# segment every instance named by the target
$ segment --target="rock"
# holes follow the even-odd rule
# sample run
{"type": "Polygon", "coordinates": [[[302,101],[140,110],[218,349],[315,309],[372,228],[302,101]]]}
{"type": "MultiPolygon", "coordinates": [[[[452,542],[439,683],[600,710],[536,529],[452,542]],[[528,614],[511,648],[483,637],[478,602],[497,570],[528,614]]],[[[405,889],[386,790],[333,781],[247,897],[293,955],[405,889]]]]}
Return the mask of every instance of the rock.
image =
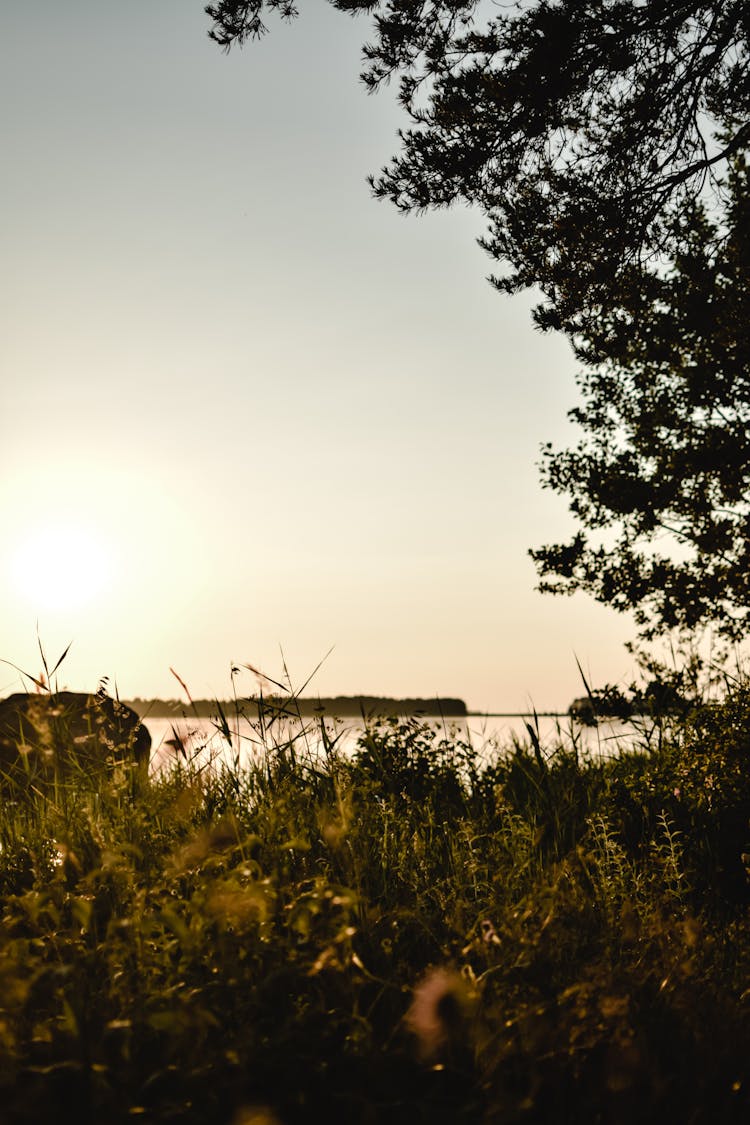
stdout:
{"type": "Polygon", "coordinates": [[[130,762],[146,767],[150,757],[151,737],[136,712],[126,705],[102,693],[92,694],[61,691],[48,694],[17,693],[0,701],[0,782],[9,780],[18,784],[32,784],[79,771],[95,774],[120,762],[130,762]]]}

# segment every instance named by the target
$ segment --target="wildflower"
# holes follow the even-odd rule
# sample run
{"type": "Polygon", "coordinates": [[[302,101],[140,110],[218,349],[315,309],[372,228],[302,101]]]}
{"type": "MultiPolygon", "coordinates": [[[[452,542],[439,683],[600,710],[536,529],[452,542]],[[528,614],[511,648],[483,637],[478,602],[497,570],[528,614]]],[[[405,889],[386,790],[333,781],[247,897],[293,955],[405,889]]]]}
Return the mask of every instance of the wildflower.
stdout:
{"type": "Polygon", "coordinates": [[[405,1018],[406,1025],[417,1040],[419,1053],[424,1061],[434,1061],[452,1053],[463,1039],[470,1000],[466,982],[456,971],[442,967],[431,969],[414,990],[412,1002],[405,1018]]]}
{"type": "Polygon", "coordinates": [[[486,945],[500,945],[501,941],[491,920],[485,919],[480,922],[480,926],[482,937],[482,942],[486,945]]]}

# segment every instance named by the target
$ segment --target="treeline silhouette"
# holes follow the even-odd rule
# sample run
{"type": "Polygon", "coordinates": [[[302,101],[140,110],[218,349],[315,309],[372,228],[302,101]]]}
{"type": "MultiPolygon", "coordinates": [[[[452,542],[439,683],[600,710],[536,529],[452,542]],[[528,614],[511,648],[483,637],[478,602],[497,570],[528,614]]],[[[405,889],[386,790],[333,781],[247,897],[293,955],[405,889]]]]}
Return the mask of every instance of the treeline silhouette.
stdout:
{"type": "Polygon", "coordinates": [[[457,698],[408,698],[400,699],[367,695],[305,698],[292,698],[270,694],[241,700],[218,701],[210,699],[196,699],[187,704],[179,700],[147,699],[137,697],[126,702],[143,718],[175,717],[185,713],[207,718],[216,715],[220,708],[225,714],[233,713],[236,706],[249,718],[255,717],[261,704],[267,710],[283,709],[293,715],[299,714],[306,717],[323,714],[333,717],[349,717],[362,715],[397,716],[417,714],[440,717],[467,717],[466,702],[457,698]]]}

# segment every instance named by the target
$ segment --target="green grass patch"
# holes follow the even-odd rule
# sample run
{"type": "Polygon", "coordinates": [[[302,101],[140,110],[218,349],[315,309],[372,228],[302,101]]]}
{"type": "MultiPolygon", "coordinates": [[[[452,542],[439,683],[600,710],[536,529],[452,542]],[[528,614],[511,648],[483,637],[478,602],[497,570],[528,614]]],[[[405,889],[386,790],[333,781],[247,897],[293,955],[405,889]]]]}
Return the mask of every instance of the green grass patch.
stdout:
{"type": "Polygon", "coordinates": [[[4,788],[0,827],[0,1123],[170,1121],[212,1125],[297,1125],[312,1123],[585,1123],[746,1122],[750,1108],[750,959],[747,864],[750,860],[750,693],[738,687],[726,701],[680,720],[655,749],[587,760],[575,746],[542,747],[537,740],[479,755],[462,737],[403,719],[373,721],[348,757],[329,740],[317,757],[293,744],[274,743],[247,769],[179,762],[150,778],[123,763],[96,779],[79,771],[42,790],[4,788]]]}

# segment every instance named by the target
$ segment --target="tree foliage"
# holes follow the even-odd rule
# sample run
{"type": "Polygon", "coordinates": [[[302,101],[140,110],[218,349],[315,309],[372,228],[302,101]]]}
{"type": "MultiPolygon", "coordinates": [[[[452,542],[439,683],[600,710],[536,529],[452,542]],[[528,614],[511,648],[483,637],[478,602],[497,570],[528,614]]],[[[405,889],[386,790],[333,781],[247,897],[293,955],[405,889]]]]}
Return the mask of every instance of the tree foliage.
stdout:
{"type": "MultiPolygon", "coordinates": [[[[372,182],[376,196],[389,198],[404,211],[443,207],[461,201],[478,207],[490,224],[482,244],[501,267],[493,283],[509,293],[537,285],[546,299],[535,315],[540,326],[576,329],[590,309],[605,304],[634,266],[670,250],[675,233],[674,219],[712,184],[716,189],[729,159],[750,145],[750,8],[745,0],[532,0],[490,7],[473,0],[330,0],[342,12],[371,14],[373,39],[364,47],[364,83],[373,91],[394,78],[409,125],[400,135],[401,150],[372,182]]],[[[297,15],[292,0],[221,0],[205,8],[213,22],[211,36],[226,48],[264,33],[263,15],[272,10],[287,18],[297,15]]]]}
{"type": "MultiPolygon", "coordinates": [[[[445,207],[460,201],[478,208],[490,224],[482,244],[499,265],[496,287],[510,293],[535,285],[544,297],[534,316],[540,327],[565,330],[583,366],[579,381],[583,404],[571,413],[584,434],[576,448],[543,454],[543,482],[568,498],[582,530],[569,542],[533,551],[545,591],[570,592],[582,588],[616,609],[633,611],[644,636],[672,626],[689,630],[711,620],[729,638],[744,636],[750,624],[750,367],[748,363],[750,194],[744,157],[750,146],[750,5],[744,0],[530,0],[489,6],[474,0],[330,0],[341,11],[370,13],[374,37],[364,49],[364,82],[372,91],[395,78],[409,127],[400,134],[401,150],[372,182],[375,193],[406,211],[445,207]]],[[[263,33],[263,12],[296,15],[291,0],[221,0],[206,9],[214,21],[211,35],[226,48],[263,33]]]]}
{"type": "Polygon", "coordinates": [[[619,304],[603,311],[574,342],[583,366],[578,379],[582,402],[570,415],[583,434],[575,448],[557,452],[547,445],[541,469],[545,485],[569,497],[571,509],[582,528],[570,542],[531,551],[543,579],[542,589],[568,593],[580,588],[620,610],[632,610],[646,637],[665,627],[691,629],[711,621],[727,638],[746,636],[750,617],[750,172],[741,161],[731,175],[727,233],[723,238],[703,207],[697,204],[678,220],[674,238],[681,248],[668,270],[634,274],[619,304]]]}

